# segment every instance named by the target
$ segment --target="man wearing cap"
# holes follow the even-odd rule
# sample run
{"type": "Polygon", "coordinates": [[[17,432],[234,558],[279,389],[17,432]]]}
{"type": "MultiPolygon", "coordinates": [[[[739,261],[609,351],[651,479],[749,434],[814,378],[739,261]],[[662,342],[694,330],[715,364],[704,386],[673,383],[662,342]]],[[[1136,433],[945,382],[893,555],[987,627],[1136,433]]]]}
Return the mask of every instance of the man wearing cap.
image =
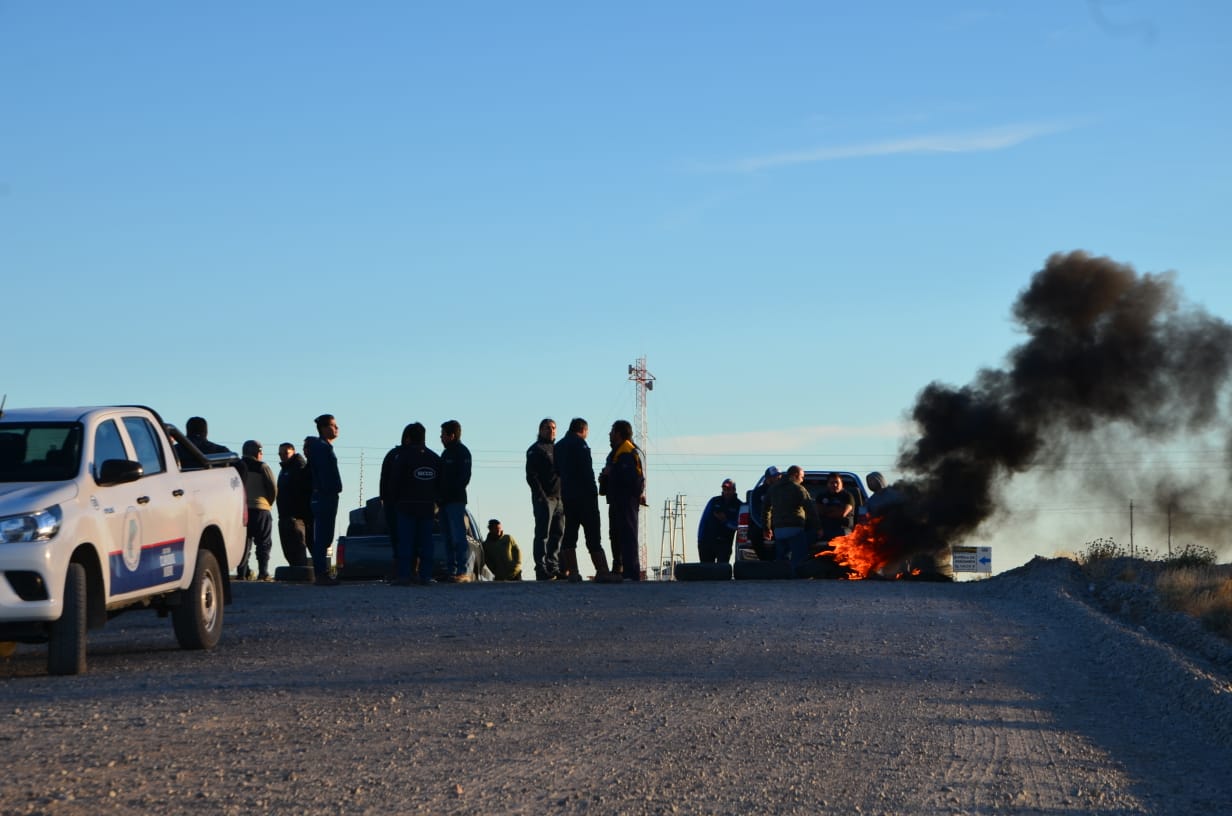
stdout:
{"type": "Polygon", "coordinates": [[[520,548],[512,536],[504,533],[501,522],[495,518],[488,521],[488,532],[483,544],[484,560],[485,566],[493,573],[495,581],[522,581],[520,548]]]}
{"type": "Polygon", "coordinates": [[[762,518],[764,514],[766,495],[781,481],[782,475],[777,466],[770,466],[765,471],[763,480],[754,488],[749,497],[750,512],[747,533],[747,543],[757,551],[759,559],[767,561],[773,561],[775,557],[774,546],[772,542],[766,540],[765,531],[761,525],[762,518]]]}
{"type": "Polygon", "coordinates": [[[731,559],[733,543],[741,504],[734,481],[726,478],[721,485],[721,494],[710,499],[703,511],[698,532],[698,547],[699,561],[703,563],[728,563],[731,559]]]}
{"type": "Polygon", "coordinates": [[[237,578],[244,581],[252,577],[248,561],[250,552],[255,548],[258,567],[257,581],[270,581],[269,562],[272,546],[273,521],[271,511],[277,496],[276,482],[271,469],[263,460],[263,447],[256,439],[243,442],[242,451],[245,467],[245,482],[248,510],[248,524],[244,554],[237,567],[237,578]]]}

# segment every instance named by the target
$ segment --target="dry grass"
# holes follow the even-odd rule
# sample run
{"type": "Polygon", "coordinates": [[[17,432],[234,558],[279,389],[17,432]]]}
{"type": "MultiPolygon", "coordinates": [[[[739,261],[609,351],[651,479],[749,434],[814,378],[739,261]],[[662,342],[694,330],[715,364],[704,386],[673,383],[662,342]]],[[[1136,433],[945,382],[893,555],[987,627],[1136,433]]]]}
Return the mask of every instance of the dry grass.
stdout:
{"type": "Polygon", "coordinates": [[[1155,583],[1156,591],[1162,604],[1171,610],[1180,612],[1200,620],[1206,629],[1232,640],[1232,564],[1198,567],[1185,567],[1165,568],[1158,576],[1155,583]]]}
{"type": "Polygon", "coordinates": [[[1096,580],[1113,580],[1152,586],[1160,605],[1169,610],[1182,613],[1200,621],[1206,630],[1232,641],[1232,564],[1216,564],[1214,551],[1206,547],[1188,546],[1178,552],[1165,557],[1157,557],[1148,552],[1131,557],[1110,538],[1091,541],[1077,559],[1087,573],[1096,580]]]}

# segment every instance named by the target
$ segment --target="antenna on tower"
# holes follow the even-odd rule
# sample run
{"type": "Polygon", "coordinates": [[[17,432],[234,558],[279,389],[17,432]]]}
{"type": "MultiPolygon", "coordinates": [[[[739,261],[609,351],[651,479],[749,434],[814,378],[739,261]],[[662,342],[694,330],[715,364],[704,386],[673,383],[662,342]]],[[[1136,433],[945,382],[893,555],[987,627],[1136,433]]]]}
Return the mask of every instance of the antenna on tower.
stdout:
{"type": "MultiPolygon", "coordinates": [[[[636,382],[636,414],[635,431],[639,446],[643,452],[643,465],[644,475],[648,470],[648,432],[646,410],[646,394],[654,388],[655,377],[646,370],[646,357],[642,356],[628,366],[628,380],[636,382]]],[[[647,513],[639,513],[639,559],[644,573],[647,566],[647,513]]]]}

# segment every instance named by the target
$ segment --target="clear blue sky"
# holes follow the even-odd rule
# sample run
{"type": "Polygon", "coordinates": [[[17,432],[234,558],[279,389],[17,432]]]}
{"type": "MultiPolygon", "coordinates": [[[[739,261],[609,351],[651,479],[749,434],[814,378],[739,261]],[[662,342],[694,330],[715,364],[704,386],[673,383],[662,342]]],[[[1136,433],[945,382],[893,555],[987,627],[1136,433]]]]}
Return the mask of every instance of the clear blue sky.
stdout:
{"type": "MultiPolygon", "coordinates": [[[[177,423],[201,413],[221,443],[301,441],[321,411],[338,415],[347,506],[364,495],[375,495],[378,463],[408,421],[460,420],[477,465],[470,504],[480,519],[499,515],[529,552],[532,523],[522,461],[541,417],[587,417],[598,461],[612,419],[635,417],[627,366],[644,354],[657,383],[649,398],[650,554],[657,560],[664,499],[687,493],[689,553],[699,508],[728,475],[745,491],[768,463],[892,471],[905,413],[928,381],[962,384],[1017,343],[1010,304],[1051,252],[1083,249],[1152,272],[1175,270],[1184,294],[1219,317],[1232,317],[1230,114],[1232,6],[1221,2],[868,2],[648,3],[22,2],[0,2],[0,267],[3,271],[0,385],[11,406],[146,402],[177,423]]],[[[1083,511],[1086,526],[1066,533],[996,536],[998,570],[1127,528],[1119,507],[1083,511]]],[[[1045,528],[1056,514],[1015,496],[1045,528]]]]}

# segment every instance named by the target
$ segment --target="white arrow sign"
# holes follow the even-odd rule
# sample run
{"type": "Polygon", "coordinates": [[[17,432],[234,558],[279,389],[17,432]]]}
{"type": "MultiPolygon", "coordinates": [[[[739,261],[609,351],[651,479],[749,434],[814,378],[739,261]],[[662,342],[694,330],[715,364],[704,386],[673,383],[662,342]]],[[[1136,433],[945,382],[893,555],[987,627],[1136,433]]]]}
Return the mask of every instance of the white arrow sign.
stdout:
{"type": "Polygon", "coordinates": [[[952,550],[953,558],[953,569],[954,573],[965,572],[991,573],[991,546],[954,546],[952,550]]]}

